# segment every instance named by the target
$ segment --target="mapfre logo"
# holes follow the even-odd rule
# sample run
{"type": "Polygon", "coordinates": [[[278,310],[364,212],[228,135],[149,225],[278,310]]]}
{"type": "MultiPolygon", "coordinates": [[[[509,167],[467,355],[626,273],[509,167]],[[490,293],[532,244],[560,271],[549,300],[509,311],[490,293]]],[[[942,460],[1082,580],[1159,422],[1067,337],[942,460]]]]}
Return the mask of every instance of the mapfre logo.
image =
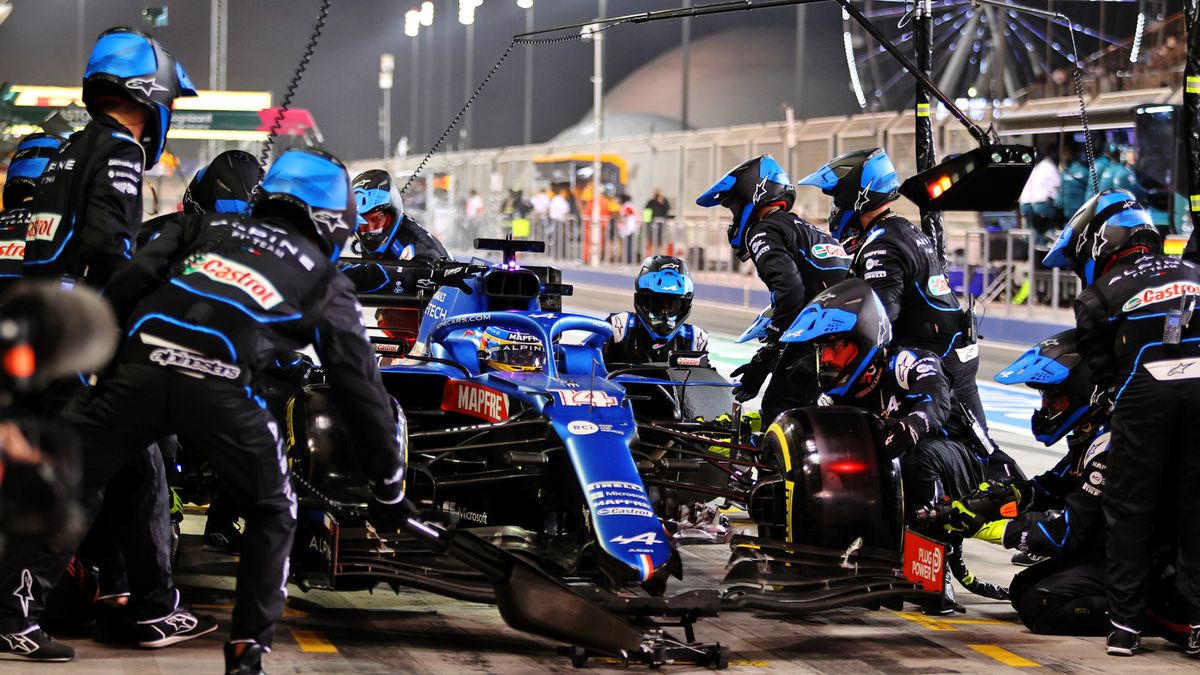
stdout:
{"type": "Polygon", "coordinates": [[[185,270],[185,274],[200,274],[216,282],[236,287],[246,293],[260,306],[265,309],[272,309],[284,300],[275,287],[257,271],[233,261],[211,253],[207,253],[192,261],[185,270]]]}
{"type": "Polygon", "coordinates": [[[54,239],[61,222],[61,215],[50,213],[36,213],[31,216],[27,229],[26,241],[51,241],[54,239]]]}
{"type": "Polygon", "coordinates": [[[1169,284],[1143,290],[1126,301],[1122,307],[1122,312],[1131,312],[1144,306],[1168,300],[1179,298],[1184,295],[1200,295],[1200,285],[1192,282],[1174,282],[1169,284]]]}
{"type": "Polygon", "coordinates": [[[442,410],[470,415],[493,422],[500,422],[509,419],[509,399],[507,395],[492,388],[471,382],[448,380],[444,386],[442,410]]]}
{"type": "Polygon", "coordinates": [[[0,242],[0,260],[23,260],[25,249],[25,241],[16,241],[14,242],[0,242]]]}

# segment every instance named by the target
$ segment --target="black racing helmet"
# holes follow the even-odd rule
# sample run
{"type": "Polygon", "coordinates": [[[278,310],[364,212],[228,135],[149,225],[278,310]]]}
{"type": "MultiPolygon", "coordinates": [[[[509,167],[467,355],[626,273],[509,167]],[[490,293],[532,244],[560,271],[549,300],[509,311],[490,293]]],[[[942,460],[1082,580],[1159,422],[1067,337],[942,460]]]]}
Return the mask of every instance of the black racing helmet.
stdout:
{"type": "Polygon", "coordinates": [[[1043,340],[1023,354],[993,379],[1002,384],[1025,384],[1041,393],[1043,405],[1031,416],[1031,427],[1036,439],[1050,446],[1072,431],[1087,434],[1093,432],[1105,411],[1095,409],[1090,402],[1094,388],[1090,369],[1078,350],[1076,329],[1069,329],[1043,340]]]}
{"type": "Polygon", "coordinates": [[[835,158],[813,173],[799,181],[798,185],[810,185],[820,188],[824,194],[833,197],[833,206],[828,224],[831,234],[845,245],[861,234],[858,216],[875,210],[898,199],[900,185],[893,163],[882,148],[871,148],[846,153],[835,158]]]}
{"type": "Polygon", "coordinates": [[[147,108],[146,122],[143,138],[137,139],[145,150],[145,169],[153,167],[161,156],[171,121],[173,101],[178,97],[198,95],[180,63],[153,38],[126,26],[107,30],[101,34],[94,48],[84,73],[82,95],[84,104],[94,117],[97,113],[94,104],[106,97],[119,97],[131,100],[147,108]]]}
{"type": "Polygon", "coordinates": [[[694,293],[694,284],[685,263],[681,259],[664,255],[657,255],[645,259],[635,282],[635,311],[641,323],[652,337],[661,340],[670,340],[676,335],[690,314],[694,293]]]}
{"type": "Polygon", "coordinates": [[[5,209],[14,208],[33,196],[39,178],[43,175],[51,160],[63,143],[63,139],[55,135],[46,133],[34,133],[21,140],[10,162],[3,189],[3,205],[5,209]]]}
{"type": "Polygon", "coordinates": [[[254,188],[262,178],[262,170],[256,158],[249,153],[239,150],[230,150],[220,154],[196,174],[185,191],[182,201],[185,212],[194,214],[213,213],[242,213],[246,211],[254,188]]]}
{"type": "Polygon", "coordinates": [[[744,262],[750,257],[745,235],[754,215],[761,207],[776,204],[785,210],[791,210],[795,197],[795,191],[788,175],[771,155],[762,155],[741,163],[732,169],[697,199],[696,204],[706,207],[724,206],[732,212],[733,217],[727,232],[728,242],[744,262]]]}
{"type": "Polygon", "coordinates": [[[1141,245],[1155,251],[1161,251],[1163,237],[1153,223],[1151,216],[1136,200],[1130,192],[1120,189],[1108,189],[1085,202],[1067,223],[1043,261],[1047,267],[1072,269],[1088,287],[1104,270],[1115,255],[1127,249],[1141,245]]]}
{"type": "Polygon", "coordinates": [[[338,257],[345,242],[354,230],[358,219],[348,173],[344,165],[334,156],[321,150],[310,148],[299,148],[286,151],[272,165],[263,180],[260,195],[252,205],[253,215],[262,215],[281,205],[299,209],[312,228],[322,249],[333,260],[338,257]]]}
{"type": "Polygon", "coordinates": [[[892,338],[892,327],[881,301],[867,282],[857,278],[851,278],[832,286],[819,294],[804,308],[781,338],[781,342],[813,342],[818,350],[818,382],[822,391],[832,396],[861,397],[873,389],[879,380],[880,366],[886,355],[885,351],[892,338]]]}
{"type": "Polygon", "coordinates": [[[387,171],[376,169],[361,173],[353,179],[353,190],[358,214],[365,219],[368,214],[381,213],[388,215],[387,222],[380,228],[373,228],[366,221],[356,229],[356,235],[362,244],[365,253],[369,255],[383,254],[393,242],[401,226],[404,213],[403,201],[393,179],[387,171]]]}

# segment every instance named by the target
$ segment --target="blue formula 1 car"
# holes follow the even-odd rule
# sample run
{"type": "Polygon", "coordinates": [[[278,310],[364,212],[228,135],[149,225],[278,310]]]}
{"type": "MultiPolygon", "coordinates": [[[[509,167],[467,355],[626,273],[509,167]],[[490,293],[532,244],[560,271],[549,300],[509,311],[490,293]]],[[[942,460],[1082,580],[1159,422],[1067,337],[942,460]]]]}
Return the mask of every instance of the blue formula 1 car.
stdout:
{"type": "Polygon", "coordinates": [[[418,588],[465,600],[496,604],[510,626],[570,643],[578,662],[591,653],[614,654],[652,664],[683,661],[721,667],[726,660],[720,645],[694,643],[693,621],[725,609],[804,613],[848,606],[878,606],[915,598],[930,601],[942,594],[900,574],[903,538],[898,467],[880,453],[882,433],[879,420],[847,409],[802,409],[781,417],[753,448],[732,407],[727,383],[696,353],[676,354],[665,364],[631,364],[606,371],[599,349],[612,335],[607,321],[561,312],[562,295],[570,293],[553,269],[516,265],[515,251],[535,249],[537,242],[486,240],[476,244],[503,251],[503,262],[479,264],[467,291],[446,287],[428,290],[428,297],[363,296],[364,304],[401,309],[420,323],[387,322],[388,336],[376,338],[385,386],[406,414],[409,443],[408,495],[421,514],[400,527],[389,514],[373,510],[337,400],[317,378],[289,403],[286,435],[292,469],[302,499],[291,574],[300,587],[359,591],[381,583],[418,588]],[[667,593],[668,578],[681,577],[678,508],[716,497],[747,509],[761,536],[736,535],[724,588],[667,593]],[[686,640],[674,640],[661,631],[664,624],[685,626],[686,640]],[[506,348],[511,359],[499,360],[493,344],[506,348]],[[726,410],[732,423],[712,422],[726,410]]]}
{"type": "MultiPolygon", "coordinates": [[[[289,403],[286,440],[300,498],[299,526],[292,561],[292,579],[303,587],[358,591],[382,583],[419,588],[466,600],[498,604],[509,624],[593,650],[660,664],[679,659],[719,666],[724,660],[720,646],[677,643],[661,636],[662,620],[686,623],[690,643],[692,620],[718,612],[717,591],[666,595],[667,579],[683,573],[673,537],[659,513],[660,489],[649,490],[641,475],[653,463],[639,447],[639,423],[625,382],[670,391],[677,382],[633,373],[609,377],[599,351],[613,333],[607,321],[561,312],[561,295],[571,291],[558,283],[557,270],[519,267],[514,252],[534,247],[528,242],[492,240],[476,244],[504,251],[504,263],[478,264],[478,273],[466,281],[470,292],[450,287],[430,289],[430,297],[363,297],[364,303],[421,312],[415,334],[401,335],[392,321],[387,337],[377,338],[383,383],[407,418],[409,470],[407,492],[423,527],[468,543],[456,549],[395,524],[392,515],[372,509],[338,402],[317,376],[289,403]],[[581,602],[589,607],[553,622],[537,616],[548,606],[581,602]],[[485,349],[498,339],[525,359],[520,366],[500,362],[485,349]],[[497,584],[496,567],[519,570],[497,584]]],[[[657,466],[677,473],[681,467],[660,455],[657,466]]]]}

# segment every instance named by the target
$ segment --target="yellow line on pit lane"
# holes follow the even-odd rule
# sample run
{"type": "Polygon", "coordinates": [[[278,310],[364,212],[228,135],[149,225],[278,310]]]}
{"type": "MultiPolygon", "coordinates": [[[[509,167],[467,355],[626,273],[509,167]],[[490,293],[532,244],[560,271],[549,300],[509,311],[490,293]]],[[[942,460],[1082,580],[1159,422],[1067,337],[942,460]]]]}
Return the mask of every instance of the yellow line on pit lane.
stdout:
{"type": "Polygon", "coordinates": [[[973,619],[945,619],[928,616],[919,612],[894,612],[897,616],[915,623],[933,631],[953,631],[958,630],[955,625],[1009,625],[1013,622],[999,620],[973,619]]]}
{"type": "Polygon", "coordinates": [[[966,645],[973,650],[996,660],[1005,665],[1013,667],[1040,667],[1040,664],[1025,658],[998,646],[985,644],[970,644],[966,645]]]}
{"type": "Polygon", "coordinates": [[[290,628],[290,632],[293,638],[300,648],[302,652],[313,653],[337,653],[338,649],[321,634],[316,632],[297,628],[290,628]]]}

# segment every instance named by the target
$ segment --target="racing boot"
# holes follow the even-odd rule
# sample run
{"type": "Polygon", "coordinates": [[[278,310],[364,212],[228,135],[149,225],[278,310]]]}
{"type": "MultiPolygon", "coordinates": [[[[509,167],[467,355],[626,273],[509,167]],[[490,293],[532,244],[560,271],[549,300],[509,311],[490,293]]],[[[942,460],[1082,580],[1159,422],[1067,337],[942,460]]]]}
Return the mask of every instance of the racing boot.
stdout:
{"type": "Polygon", "coordinates": [[[1113,624],[1113,631],[1109,634],[1106,644],[1106,653],[1111,656],[1132,656],[1141,648],[1140,633],[1124,627],[1113,624]]]}
{"type": "Polygon", "coordinates": [[[202,540],[202,548],[207,551],[236,555],[240,554],[243,533],[239,528],[237,521],[231,522],[218,521],[214,523],[214,518],[210,517],[206,522],[205,531],[202,540]]]}
{"type": "Polygon", "coordinates": [[[50,663],[71,661],[74,657],[75,651],[71,646],[56,641],[47,634],[39,627],[35,625],[21,632],[8,634],[0,633],[0,660],[7,660],[50,663]]]}
{"type": "Polygon", "coordinates": [[[1049,559],[1050,557],[1033,554],[1026,551],[1019,551],[1011,557],[1011,564],[1016,566],[1029,567],[1049,559]]]}
{"type": "Polygon", "coordinates": [[[194,614],[187,606],[179,605],[172,613],[158,619],[138,621],[135,629],[137,644],[143,648],[156,649],[197,638],[217,630],[217,621],[211,616],[194,614]]]}
{"type": "Polygon", "coordinates": [[[1192,656],[1200,656],[1200,625],[1191,625],[1189,635],[1184,650],[1187,655],[1192,656]]]}
{"type": "Polygon", "coordinates": [[[729,519],[716,508],[701,502],[694,502],[691,506],[681,505],[678,510],[674,539],[681,544],[726,544],[732,539],[733,531],[729,519]]]}
{"type": "Polygon", "coordinates": [[[226,675],[265,675],[261,665],[263,650],[261,646],[253,642],[245,642],[241,643],[228,643],[224,644],[225,668],[226,675]],[[237,648],[240,644],[243,648],[241,654],[237,653],[237,648]]]}

